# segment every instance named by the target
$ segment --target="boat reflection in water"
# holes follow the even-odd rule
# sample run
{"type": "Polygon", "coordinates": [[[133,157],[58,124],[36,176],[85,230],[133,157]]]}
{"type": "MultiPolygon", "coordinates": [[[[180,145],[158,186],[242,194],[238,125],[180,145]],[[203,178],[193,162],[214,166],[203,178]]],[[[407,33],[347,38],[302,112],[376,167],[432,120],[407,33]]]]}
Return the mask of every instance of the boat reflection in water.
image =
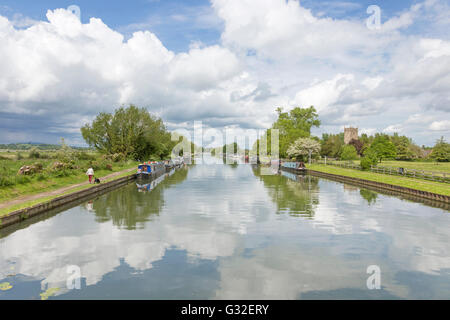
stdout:
{"type": "Polygon", "coordinates": [[[146,182],[149,180],[147,179],[138,179],[138,181],[136,184],[139,193],[140,192],[149,192],[152,190],[159,184],[167,177],[172,175],[175,171],[175,169],[174,169],[169,172],[161,175],[155,179],[149,182],[144,184],[141,182],[146,182]]]}

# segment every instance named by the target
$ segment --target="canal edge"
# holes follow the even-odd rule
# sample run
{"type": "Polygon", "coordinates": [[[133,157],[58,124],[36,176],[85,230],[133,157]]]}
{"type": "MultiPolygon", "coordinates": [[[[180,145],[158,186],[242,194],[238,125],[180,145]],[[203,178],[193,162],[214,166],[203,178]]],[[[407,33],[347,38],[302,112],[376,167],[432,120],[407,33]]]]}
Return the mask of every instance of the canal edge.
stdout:
{"type": "Polygon", "coordinates": [[[379,182],[363,179],[322,172],[309,169],[304,170],[300,170],[292,168],[283,167],[282,170],[295,173],[306,173],[315,176],[321,177],[328,178],[342,182],[347,182],[355,184],[362,186],[367,186],[400,193],[405,194],[416,196],[420,198],[437,201],[443,202],[450,205],[450,197],[448,196],[439,194],[410,188],[379,182]]]}
{"type": "Polygon", "coordinates": [[[20,222],[31,217],[39,215],[48,211],[70,203],[82,198],[94,195],[104,190],[112,188],[129,182],[136,179],[136,174],[132,174],[127,176],[93,186],[90,188],[70,193],[32,206],[14,211],[0,217],[0,229],[20,222]]]}

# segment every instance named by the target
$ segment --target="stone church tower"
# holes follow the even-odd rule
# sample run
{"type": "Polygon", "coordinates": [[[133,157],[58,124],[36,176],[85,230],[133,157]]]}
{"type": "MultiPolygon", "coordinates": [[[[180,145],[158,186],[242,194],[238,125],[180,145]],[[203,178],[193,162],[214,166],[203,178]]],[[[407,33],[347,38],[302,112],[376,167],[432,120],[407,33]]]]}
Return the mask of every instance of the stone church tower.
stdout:
{"type": "Polygon", "coordinates": [[[358,138],[358,128],[354,128],[350,127],[348,128],[344,128],[344,142],[345,144],[349,144],[349,142],[353,139],[357,140],[358,138]]]}

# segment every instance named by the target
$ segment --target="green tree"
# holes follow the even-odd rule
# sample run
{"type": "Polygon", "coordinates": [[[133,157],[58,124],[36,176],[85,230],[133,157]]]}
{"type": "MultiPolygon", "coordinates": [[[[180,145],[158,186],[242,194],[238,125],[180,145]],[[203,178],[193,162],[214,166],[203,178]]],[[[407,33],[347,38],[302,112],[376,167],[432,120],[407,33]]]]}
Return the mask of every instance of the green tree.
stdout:
{"type": "Polygon", "coordinates": [[[396,159],[399,160],[412,160],[414,156],[414,155],[410,147],[412,143],[411,139],[405,136],[399,136],[398,133],[394,133],[394,134],[390,139],[391,141],[394,145],[396,149],[396,159]]]}
{"type": "Polygon", "coordinates": [[[313,139],[309,138],[298,138],[294,143],[290,145],[287,151],[287,155],[292,158],[296,158],[298,160],[306,160],[304,159],[308,157],[308,155],[318,154],[320,151],[321,146],[319,142],[313,139]]]}
{"type": "Polygon", "coordinates": [[[145,159],[154,156],[160,158],[167,156],[175,145],[176,142],[171,141],[171,135],[166,129],[162,120],[153,116],[144,108],[137,108],[134,104],[126,108],[122,107],[116,110],[114,114],[104,113],[100,113],[91,124],[87,124],[80,129],[83,137],[88,144],[101,152],[108,154],[123,153],[126,157],[130,156],[136,159],[145,159]]]}
{"type": "Polygon", "coordinates": [[[445,142],[444,138],[442,136],[436,143],[432,150],[430,157],[432,159],[439,162],[449,162],[450,160],[450,144],[445,142]]]}
{"type": "Polygon", "coordinates": [[[342,133],[340,134],[324,134],[322,135],[321,146],[321,154],[322,156],[333,157],[338,157],[341,149],[344,144],[344,134],[342,133]]]}
{"type": "MultiPolygon", "coordinates": [[[[271,128],[279,130],[279,150],[281,158],[287,156],[287,150],[291,143],[299,138],[305,138],[310,136],[312,127],[319,127],[321,122],[318,118],[317,110],[312,106],[308,108],[295,107],[288,112],[284,112],[280,107],[276,109],[278,116],[277,120],[271,128]]],[[[270,141],[267,139],[268,153],[269,151],[270,141]]]]}
{"type": "Polygon", "coordinates": [[[340,160],[354,160],[358,159],[358,155],[356,150],[354,146],[352,145],[344,145],[341,150],[340,160]]]}
{"type": "Polygon", "coordinates": [[[362,170],[369,170],[371,167],[372,166],[377,164],[378,160],[377,154],[374,152],[370,150],[367,150],[364,155],[360,162],[360,167],[361,165],[362,170]]]}
{"type": "Polygon", "coordinates": [[[377,134],[374,139],[368,150],[372,153],[374,153],[379,161],[380,163],[383,159],[390,158],[395,158],[396,154],[396,149],[393,143],[392,143],[387,135],[379,134],[377,134]]]}
{"type": "Polygon", "coordinates": [[[227,150],[231,151],[232,154],[237,154],[239,149],[237,142],[235,142],[230,144],[222,146],[222,152],[224,155],[227,154],[227,150]]]}
{"type": "Polygon", "coordinates": [[[417,145],[413,143],[411,143],[408,148],[409,151],[413,154],[413,158],[416,159],[423,158],[424,156],[424,150],[420,147],[417,145]]]}
{"type": "Polygon", "coordinates": [[[358,155],[362,155],[364,150],[364,143],[362,142],[358,139],[352,139],[349,143],[349,145],[352,145],[355,149],[358,155]]]}

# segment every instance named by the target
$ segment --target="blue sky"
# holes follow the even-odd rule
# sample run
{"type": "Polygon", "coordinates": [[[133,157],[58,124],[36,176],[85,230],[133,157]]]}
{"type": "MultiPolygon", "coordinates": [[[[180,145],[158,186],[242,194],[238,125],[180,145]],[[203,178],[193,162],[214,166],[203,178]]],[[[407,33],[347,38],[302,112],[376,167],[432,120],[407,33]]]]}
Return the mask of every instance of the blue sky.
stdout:
{"type": "MultiPolygon", "coordinates": [[[[46,20],[47,9],[66,8],[72,5],[80,6],[82,22],[87,23],[91,17],[99,17],[110,27],[127,35],[135,31],[148,29],[155,33],[168,49],[178,52],[187,50],[192,41],[201,41],[206,44],[214,44],[219,43],[223,24],[219,18],[215,16],[208,0],[133,0],[127,1],[89,0],[81,1],[63,0],[15,1],[2,1],[0,7],[0,14],[12,18],[16,13],[36,20],[46,20]],[[199,18],[206,18],[199,22],[199,18]]],[[[317,14],[324,14],[333,18],[351,18],[361,19],[367,16],[365,9],[370,5],[375,4],[380,6],[383,12],[382,19],[386,19],[396,13],[406,9],[415,1],[396,1],[388,0],[374,1],[370,0],[356,1],[310,0],[303,0],[302,5],[310,9],[317,14]]]]}
{"type": "Polygon", "coordinates": [[[62,137],[74,145],[84,145],[78,127],[93,119],[99,111],[111,112],[119,106],[134,103],[163,118],[171,130],[191,130],[194,121],[202,121],[206,127],[217,129],[231,128],[236,135],[244,130],[268,128],[275,118],[275,107],[316,106],[323,124],[314,134],[319,135],[323,132],[341,132],[345,126],[358,126],[361,132],[397,132],[411,136],[416,143],[430,145],[441,136],[448,137],[450,130],[450,33],[450,9],[447,0],[387,1],[326,1],[242,0],[180,1],[176,0],[92,1],[8,1],[0,1],[0,34],[7,35],[0,39],[0,72],[0,117],[4,120],[0,127],[0,143],[24,141],[57,142],[62,137]],[[381,7],[381,30],[369,30],[365,25],[368,15],[366,10],[371,4],[381,7]],[[81,11],[81,24],[74,21],[70,13],[63,11],[71,5],[78,5],[81,11]]]}

